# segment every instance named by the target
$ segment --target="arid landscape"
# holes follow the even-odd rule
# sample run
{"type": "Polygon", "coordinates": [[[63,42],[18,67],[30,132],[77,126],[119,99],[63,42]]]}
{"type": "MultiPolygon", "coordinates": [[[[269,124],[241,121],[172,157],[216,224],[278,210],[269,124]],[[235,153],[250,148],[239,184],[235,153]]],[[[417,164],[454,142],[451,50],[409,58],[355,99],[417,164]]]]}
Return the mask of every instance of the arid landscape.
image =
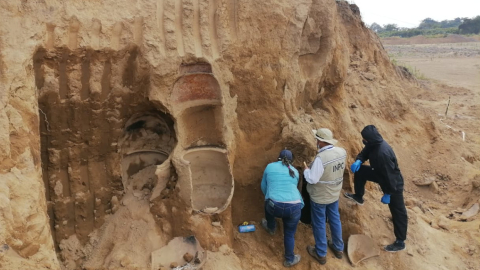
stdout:
{"type": "MultiPolygon", "coordinates": [[[[0,221],[0,270],[70,270],[123,269],[142,270],[191,269],[218,270],[283,269],[283,238],[281,221],[274,237],[261,228],[260,221],[264,214],[264,199],[260,186],[263,170],[286,147],[294,152],[296,168],[313,159],[316,147],[311,129],[327,127],[347,152],[349,165],[362,148],[360,132],[365,125],[374,124],[395,151],[405,182],[405,200],[410,221],[405,252],[385,253],[382,248],[394,240],[390,211],[380,201],[382,193],[377,185],[368,184],[363,207],[340,197],[340,211],[344,242],[353,234],[370,236],[379,255],[353,265],[347,256],[338,261],[329,250],[326,265],[322,266],[305,251],[314,241],[310,224],[298,224],[295,251],[303,257],[293,269],[465,269],[480,270],[480,45],[479,38],[454,35],[436,39],[422,37],[381,39],[364,25],[358,7],[345,1],[321,0],[314,1],[154,0],[70,1],[0,1],[0,221]],[[257,226],[255,232],[239,233],[237,226],[245,221],[257,226]]],[[[353,174],[345,169],[343,191],[353,191],[353,174]]]]}

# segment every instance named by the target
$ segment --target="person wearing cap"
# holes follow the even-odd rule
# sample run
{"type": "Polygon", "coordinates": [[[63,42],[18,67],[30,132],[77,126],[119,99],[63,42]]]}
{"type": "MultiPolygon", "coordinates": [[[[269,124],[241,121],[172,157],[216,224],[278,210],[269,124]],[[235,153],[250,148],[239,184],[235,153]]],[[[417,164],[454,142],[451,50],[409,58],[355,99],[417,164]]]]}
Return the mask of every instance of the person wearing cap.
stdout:
{"type": "Polygon", "coordinates": [[[408,222],[408,218],[403,196],[404,180],[399,168],[396,156],[393,150],[380,134],[374,125],[367,125],[361,132],[365,146],[357,156],[355,161],[351,166],[351,170],[354,174],[354,186],[355,194],[346,193],[343,195],[361,206],[364,202],[363,197],[367,180],[379,184],[384,194],[381,199],[381,203],[388,204],[391,214],[394,227],[394,232],[396,239],[394,243],[386,246],[384,249],[390,252],[397,252],[405,249],[405,244],[408,222]],[[370,160],[370,166],[362,165],[366,160],[370,160]]]}
{"type": "Polygon", "coordinates": [[[299,179],[299,172],[292,166],[293,159],[293,155],[291,151],[282,149],[276,162],[269,163],[265,169],[261,184],[261,189],[265,197],[265,217],[260,224],[273,236],[276,229],[276,223],[275,218],[282,218],[283,223],[285,255],[284,267],[290,267],[297,264],[302,256],[294,254],[294,246],[295,242],[294,238],[299,220],[301,216],[301,210],[304,205],[301,195],[297,187],[299,179]]]}
{"type": "Polygon", "coordinates": [[[338,202],[343,182],[343,177],[346,161],[346,152],[344,148],[334,146],[338,142],[333,137],[332,132],[326,128],[321,128],[317,130],[312,130],[317,142],[317,154],[313,162],[308,166],[304,163],[305,168],[304,172],[304,176],[307,183],[307,190],[310,196],[311,202],[311,211],[312,227],[315,241],[315,245],[307,247],[307,252],[321,264],[326,264],[327,246],[331,248],[336,258],[343,258],[344,243],[342,237],[342,230],[339,211],[339,206],[338,202]],[[326,222],[327,218],[330,226],[332,241],[327,242],[326,229],[326,222]]]}

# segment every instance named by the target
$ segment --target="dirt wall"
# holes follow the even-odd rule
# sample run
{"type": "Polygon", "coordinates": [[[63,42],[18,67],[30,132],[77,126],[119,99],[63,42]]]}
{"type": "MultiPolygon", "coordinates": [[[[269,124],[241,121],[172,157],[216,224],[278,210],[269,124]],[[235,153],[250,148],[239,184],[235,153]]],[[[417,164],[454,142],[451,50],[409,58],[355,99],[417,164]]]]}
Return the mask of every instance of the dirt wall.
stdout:
{"type": "MultiPolygon", "coordinates": [[[[291,148],[297,158],[296,165],[313,158],[315,147],[311,129],[329,127],[349,154],[349,163],[361,146],[359,131],[364,125],[374,123],[386,138],[392,138],[393,145],[406,146],[411,140],[396,139],[403,133],[415,134],[426,142],[420,149],[427,151],[437,132],[433,126],[411,124],[424,120],[409,105],[405,87],[414,85],[389,60],[378,38],[365,27],[355,5],[331,0],[301,1],[172,0],[120,1],[51,1],[2,2],[0,36],[1,107],[0,116],[0,176],[2,188],[0,192],[0,240],[10,246],[9,253],[1,254],[2,266],[11,269],[90,269],[144,269],[150,267],[150,255],[176,236],[196,235],[203,247],[216,253],[216,261],[222,252],[232,261],[239,263],[224,246],[234,247],[236,225],[241,222],[261,219],[263,200],[259,187],[263,169],[285,147],[291,148]],[[216,166],[221,166],[219,175],[211,176],[201,170],[216,170],[216,166]],[[196,173],[221,179],[217,182],[200,177],[196,173]],[[212,156],[222,162],[202,162],[212,156]],[[198,149],[202,156],[191,156],[192,149],[198,149]],[[196,198],[207,193],[211,199],[196,198]]],[[[358,224],[362,216],[343,205],[341,211],[345,235],[364,231],[358,224]]],[[[397,152],[401,159],[412,155],[413,149],[403,149],[397,152]]],[[[348,190],[352,186],[349,172],[343,187],[348,190]]]]}

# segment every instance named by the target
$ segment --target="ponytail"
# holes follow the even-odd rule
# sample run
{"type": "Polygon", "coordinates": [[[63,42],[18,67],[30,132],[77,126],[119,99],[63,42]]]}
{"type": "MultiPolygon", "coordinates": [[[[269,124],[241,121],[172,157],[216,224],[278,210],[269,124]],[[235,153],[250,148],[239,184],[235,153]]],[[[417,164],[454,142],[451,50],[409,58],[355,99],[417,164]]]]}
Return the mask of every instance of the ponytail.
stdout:
{"type": "Polygon", "coordinates": [[[295,174],[294,172],[290,166],[291,166],[291,161],[286,158],[288,157],[283,157],[282,159],[281,157],[282,164],[286,166],[287,167],[289,171],[289,175],[293,178],[295,178],[295,174]]]}

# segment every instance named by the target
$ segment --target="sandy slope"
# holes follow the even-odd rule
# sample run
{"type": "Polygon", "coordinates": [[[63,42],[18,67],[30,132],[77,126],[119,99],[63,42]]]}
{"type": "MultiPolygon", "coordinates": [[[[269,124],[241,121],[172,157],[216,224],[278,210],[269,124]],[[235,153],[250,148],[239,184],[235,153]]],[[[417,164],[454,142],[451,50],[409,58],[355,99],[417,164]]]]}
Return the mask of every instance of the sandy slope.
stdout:
{"type": "MultiPolygon", "coordinates": [[[[236,225],[243,221],[259,222],[263,214],[263,197],[259,189],[263,169],[285,147],[291,148],[297,158],[294,165],[311,160],[315,152],[311,128],[328,127],[347,151],[349,164],[362,146],[359,132],[366,124],[375,124],[395,150],[406,181],[405,190],[410,216],[408,251],[396,254],[385,253],[360,265],[359,269],[474,269],[478,264],[478,220],[458,223],[456,210],[467,208],[479,198],[477,115],[476,91],[415,80],[406,71],[393,66],[378,37],[366,28],[355,5],[333,0],[305,1],[202,1],[144,0],[132,5],[131,0],[71,1],[0,1],[0,246],[0,269],[149,269],[154,252],[174,237],[194,234],[212,257],[205,269],[281,269],[283,248],[281,234],[271,237],[260,229],[250,234],[237,234],[236,225]],[[210,161],[208,171],[202,165],[191,170],[184,158],[193,148],[202,150],[204,160],[210,161]],[[448,94],[455,98],[448,119],[442,120],[438,115],[448,94]],[[436,181],[432,187],[418,187],[412,182],[431,177],[436,181]],[[465,142],[460,140],[460,129],[467,133],[465,142]],[[212,177],[202,171],[223,173],[212,177]],[[137,152],[145,159],[135,161],[137,152]],[[202,208],[211,201],[214,207],[202,208]],[[214,151],[218,159],[210,159],[214,151]]],[[[377,186],[370,185],[364,207],[351,206],[342,197],[340,204],[344,236],[361,232],[373,237],[378,248],[394,240],[387,207],[379,202],[381,194],[377,186]]],[[[312,243],[311,228],[300,224],[297,236],[297,250],[304,258],[297,269],[321,269],[306,255],[305,246],[312,243]]],[[[330,254],[326,268],[350,268],[347,260],[333,260],[330,254]]],[[[343,189],[352,190],[352,174],[346,171],[343,189]]]]}
{"type": "MultiPolygon", "coordinates": [[[[467,209],[479,200],[480,162],[480,113],[479,109],[480,99],[478,56],[464,57],[452,57],[453,54],[459,55],[478,44],[392,46],[385,46],[390,54],[396,53],[396,59],[400,64],[407,63],[417,68],[418,72],[431,79],[417,80],[417,87],[405,86],[410,96],[410,103],[426,120],[423,124],[432,126],[436,133],[428,142],[422,135],[416,136],[410,129],[396,129],[396,123],[387,124],[385,128],[397,130],[392,136],[384,136],[391,143],[400,159],[401,170],[406,177],[405,195],[409,217],[409,227],[407,245],[407,251],[396,254],[381,252],[379,256],[361,263],[356,269],[480,269],[478,257],[480,253],[480,215],[467,222],[457,222],[459,215],[453,211],[467,209]],[[412,182],[434,176],[437,187],[425,187],[417,186],[412,182]],[[452,98],[447,118],[444,116],[448,98],[452,98]],[[424,48],[421,53],[411,53],[420,46],[424,48]],[[441,54],[444,46],[452,47],[448,52],[441,54]],[[465,141],[462,141],[462,131],[466,133],[465,141]],[[398,55],[406,55],[404,59],[398,55]]],[[[379,202],[381,194],[377,186],[371,186],[366,195],[366,202],[364,206],[351,205],[345,198],[340,198],[342,215],[357,216],[358,219],[342,220],[343,226],[350,226],[365,233],[373,238],[379,249],[393,240],[389,209],[379,202]]],[[[281,232],[273,237],[269,235],[260,228],[259,232],[248,234],[235,234],[235,251],[241,259],[244,269],[281,269],[283,246],[281,232]]],[[[328,253],[328,264],[323,268],[309,257],[305,249],[306,245],[314,243],[310,225],[299,224],[296,237],[296,252],[302,255],[302,261],[296,269],[348,269],[352,267],[347,259],[338,260],[328,253]]],[[[409,122],[412,128],[420,123],[409,122]]]]}

